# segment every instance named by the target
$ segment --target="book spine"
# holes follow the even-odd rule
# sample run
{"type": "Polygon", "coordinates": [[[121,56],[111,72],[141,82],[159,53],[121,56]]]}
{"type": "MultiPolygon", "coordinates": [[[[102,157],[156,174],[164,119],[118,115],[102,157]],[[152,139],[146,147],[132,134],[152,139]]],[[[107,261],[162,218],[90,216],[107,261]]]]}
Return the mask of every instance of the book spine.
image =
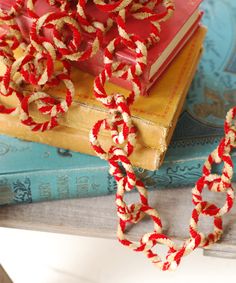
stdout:
{"type": "Polygon", "coordinates": [[[108,167],[100,167],[98,168],[66,169],[57,170],[39,171],[3,174],[0,175],[0,205],[10,204],[29,203],[54,200],[74,198],[93,197],[97,196],[108,195],[112,193],[112,190],[109,186],[109,178],[108,167]]]}
{"type": "MultiPolygon", "coordinates": [[[[192,188],[195,184],[198,179],[202,176],[202,168],[204,163],[207,158],[207,156],[197,160],[184,160],[169,162],[164,162],[160,169],[155,171],[150,171],[142,169],[136,169],[139,177],[144,183],[148,190],[160,189],[171,188],[180,188],[187,187],[192,188]]],[[[214,169],[214,173],[221,175],[220,166],[215,168],[214,169]]],[[[233,163],[236,164],[236,154],[233,158],[233,163]]],[[[236,173],[233,176],[233,181],[236,182],[236,173]]]]}
{"type": "MultiPolygon", "coordinates": [[[[6,174],[0,175],[0,205],[38,202],[74,198],[78,198],[102,196],[114,194],[116,190],[116,184],[113,178],[108,174],[108,167],[91,168],[38,171],[6,174]]],[[[187,161],[169,162],[163,164],[160,170],[152,171],[141,169],[136,169],[137,176],[141,179],[149,190],[159,189],[187,187],[192,188],[200,176],[204,159],[187,161]]],[[[234,174],[233,181],[236,181],[236,174],[234,174]]],[[[236,156],[234,156],[232,161],[236,162],[236,156]]]]}

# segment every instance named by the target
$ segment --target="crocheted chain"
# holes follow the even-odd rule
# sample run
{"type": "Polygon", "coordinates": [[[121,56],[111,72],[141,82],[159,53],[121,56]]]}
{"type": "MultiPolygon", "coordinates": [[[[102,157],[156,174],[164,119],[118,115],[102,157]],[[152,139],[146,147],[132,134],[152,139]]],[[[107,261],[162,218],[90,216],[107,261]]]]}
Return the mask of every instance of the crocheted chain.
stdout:
{"type": "Polygon", "coordinates": [[[94,79],[94,93],[96,97],[108,110],[108,117],[97,122],[92,129],[89,136],[91,144],[96,153],[99,157],[108,161],[110,168],[110,173],[116,181],[117,185],[116,199],[117,213],[119,219],[117,235],[120,242],[124,245],[137,252],[143,252],[151,262],[163,270],[173,270],[178,266],[182,258],[190,253],[198,247],[207,247],[219,240],[222,234],[222,216],[232,209],[234,198],[234,190],[231,182],[233,174],[232,150],[236,148],[236,107],[229,110],[225,122],[225,134],[217,148],[210,154],[203,167],[202,174],[192,191],[193,209],[189,225],[189,237],[180,246],[163,233],[162,222],[157,210],[149,205],[147,190],[143,182],[137,176],[129,159],[135,146],[137,131],[132,121],[130,108],[141,92],[140,77],[146,68],[147,60],[147,51],[153,44],[157,44],[160,39],[161,25],[171,17],[174,11],[174,0],[111,0],[107,1],[93,0],[93,4],[101,11],[107,14],[107,19],[104,23],[90,17],[86,12],[87,0],[47,0],[48,4],[54,7],[54,12],[50,12],[40,16],[34,11],[37,0],[17,0],[8,11],[0,10],[0,26],[8,27],[8,32],[0,36],[0,59],[5,66],[5,73],[0,79],[0,95],[7,97],[15,95],[20,102],[16,108],[9,108],[0,104],[0,114],[19,115],[21,122],[35,131],[42,131],[49,130],[58,125],[58,118],[68,111],[73,101],[74,95],[74,85],[70,78],[71,68],[71,62],[86,60],[94,55],[100,48],[104,47],[104,37],[112,26],[117,26],[118,35],[107,44],[104,51],[104,70],[94,79]],[[145,233],[138,242],[134,242],[127,238],[126,233],[127,225],[133,225],[140,222],[145,216],[149,216],[153,222],[153,231],[145,233]],[[129,33],[126,27],[126,20],[132,17],[138,20],[149,20],[152,32],[146,39],[140,39],[137,35],[129,33]],[[122,93],[108,94],[105,89],[105,84],[113,77],[121,78],[131,82],[132,90],[126,98],[122,93]],[[32,20],[29,43],[23,39],[17,18],[25,9],[32,20]],[[116,60],[116,50],[123,45],[130,49],[135,54],[136,64],[129,66],[124,62],[116,60]],[[222,207],[203,199],[202,193],[206,189],[213,192],[226,194],[226,201],[222,207]],[[201,215],[212,217],[213,223],[213,232],[206,234],[199,231],[199,219],[201,215]],[[66,89],[65,99],[56,99],[47,94],[46,89],[57,86],[62,82],[66,89]],[[29,107],[30,103],[35,103],[40,113],[49,116],[49,120],[45,122],[37,122],[30,116],[29,107]],[[110,131],[113,144],[107,152],[99,142],[100,130],[106,130],[110,131]],[[126,193],[136,190],[140,197],[140,202],[128,204],[125,200],[126,193]],[[164,244],[169,248],[166,256],[163,260],[153,249],[159,244],[164,244]],[[14,55],[14,51],[20,47],[23,51],[23,55],[17,60],[14,55]],[[222,174],[214,174],[214,164],[222,165],[222,174]],[[91,45],[84,47],[84,38],[91,38],[91,45]],[[52,35],[50,41],[45,35],[47,31],[52,35]],[[58,70],[58,63],[63,67],[58,70]],[[156,8],[162,5],[162,9],[156,8]]]}

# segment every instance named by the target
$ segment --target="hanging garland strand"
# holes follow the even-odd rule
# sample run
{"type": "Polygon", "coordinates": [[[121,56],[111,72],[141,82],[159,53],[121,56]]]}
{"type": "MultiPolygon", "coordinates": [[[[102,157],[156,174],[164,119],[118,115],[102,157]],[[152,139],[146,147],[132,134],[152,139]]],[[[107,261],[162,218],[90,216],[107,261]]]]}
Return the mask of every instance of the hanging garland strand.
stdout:
{"type": "Polygon", "coordinates": [[[107,15],[107,20],[103,22],[90,18],[85,11],[92,1],[82,0],[47,0],[47,4],[54,7],[55,11],[39,16],[36,10],[38,0],[16,0],[10,9],[6,11],[0,9],[0,26],[8,27],[8,31],[0,36],[0,59],[5,67],[5,73],[0,78],[0,96],[8,97],[16,94],[19,102],[15,108],[9,108],[0,104],[0,113],[18,116],[23,124],[28,126],[34,131],[42,131],[49,130],[58,125],[58,118],[69,110],[74,98],[74,85],[71,79],[71,63],[89,59],[96,54],[99,49],[104,46],[104,37],[112,26],[117,26],[118,35],[107,44],[104,53],[104,70],[94,79],[94,92],[96,99],[102,103],[109,111],[108,117],[97,122],[92,129],[89,136],[91,145],[99,157],[108,161],[110,168],[109,172],[117,182],[116,202],[118,221],[117,235],[120,243],[137,252],[143,252],[151,262],[162,270],[173,270],[178,266],[182,258],[199,247],[207,247],[219,240],[222,234],[222,216],[229,212],[233,205],[234,197],[234,190],[231,182],[233,175],[233,164],[231,156],[232,150],[236,148],[236,106],[228,111],[225,122],[225,134],[217,148],[210,154],[203,167],[202,174],[192,191],[192,199],[194,206],[189,225],[189,237],[180,246],[163,233],[161,219],[156,209],[150,206],[148,200],[148,194],[144,184],[136,175],[129,158],[133,151],[135,146],[137,131],[133,124],[130,108],[141,92],[140,77],[146,68],[148,48],[159,42],[162,24],[174,14],[174,0],[117,0],[93,0],[93,5],[107,15]],[[129,240],[126,235],[126,225],[134,225],[142,220],[144,216],[149,216],[153,222],[153,231],[145,233],[137,243],[129,240]],[[148,20],[151,25],[151,33],[146,39],[140,39],[136,34],[129,34],[126,25],[127,19],[132,17],[138,20],[148,20]],[[105,85],[112,77],[122,78],[131,82],[132,90],[127,98],[122,93],[106,94],[105,85]],[[26,10],[32,21],[29,43],[23,39],[16,18],[26,10]],[[123,62],[116,61],[116,50],[123,45],[128,47],[135,55],[136,63],[130,66],[123,62]],[[223,193],[227,196],[225,203],[222,207],[203,199],[202,193],[206,189],[218,193],[223,193]],[[65,99],[59,100],[50,96],[43,90],[56,86],[62,82],[65,86],[66,92],[65,99]],[[210,216],[213,221],[213,229],[211,233],[205,234],[199,231],[199,219],[201,215],[210,216]],[[100,130],[110,131],[114,145],[106,152],[99,141],[100,130]],[[35,103],[40,113],[49,116],[49,120],[42,123],[36,121],[29,115],[29,107],[31,103],[35,103]],[[128,204],[124,199],[127,193],[136,189],[140,197],[140,202],[128,204]],[[159,244],[164,244],[169,248],[164,260],[153,249],[159,244]],[[213,164],[222,164],[222,173],[217,175],[213,173],[213,164]],[[87,48],[82,48],[85,35],[93,40],[87,48]],[[15,58],[14,52],[19,46],[23,51],[23,55],[19,58],[15,58]],[[56,67],[59,61],[64,68],[58,72],[56,67]],[[51,40],[44,35],[46,31],[53,35],[51,40]],[[157,8],[160,4],[162,8],[160,13],[157,8]],[[70,37],[64,30],[69,30],[70,37]]]}

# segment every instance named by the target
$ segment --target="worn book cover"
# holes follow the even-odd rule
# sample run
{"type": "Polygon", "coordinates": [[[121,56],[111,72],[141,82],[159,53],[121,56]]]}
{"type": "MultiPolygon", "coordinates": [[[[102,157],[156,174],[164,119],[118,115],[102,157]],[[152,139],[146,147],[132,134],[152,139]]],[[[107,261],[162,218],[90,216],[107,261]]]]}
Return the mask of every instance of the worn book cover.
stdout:
{"type": "MultiPolygon", "coordinates": [[[[200,27],[185,47],[175,59],[163,75],[153,87],[150,96],[146,97],[140,96],[132,107],[131,111],[134,123],[137,127],[139,133],[136,147],[134,152],[131,157],[133,164],[144,169],[155,170],[160,166],[167,149],[168,145],[184,103],[186,95],[198,64],[206,31],[204,27],[200,27]]],[[[90,145],[89,140],[89,132],[97,120],[105,118],[107,115],[106,109],[94,98],[93,91],[93,77],[76,69],[72,75],[76,88],[76,92],[75,101],[66,115],[61,118],[60,123],[62,126],[55,129],[55,130],[43,133],[35,133],[25,126],[20,124],[15,117],[9,117],[4,115],[0,115],[0,132],[28,140],[38,141],[88,154],[95,154],[90,145]]],[[[60,86],[47,91],[53,96],[60,97],[64,95],[64,88],[60,86]]],[[[107,88],[108,92],[120,92],[128,94],[128,91],[108,83],[107,88]]],[[[111,143],[111,139],[105,130],[101,135],[102,142],[107,148],[111,143]]],[[[13,97],[0,97],[2,103],[13,106],[16,101],[13,97]]],[[[38,119],[37,112],[32,109],[31,114],[38,119]]]]}
{"type": "MultiPolygon", "coordinates": [[[[175,165],[175,169],[169,168],[172,176],[179,176],[180,181],[186,179],[192,180],[192,178],[197,171],[201,169],[203,162],[212,150],[216,148],[224,134],[224,122],[227,111],[231,108],[236,105],[236,5],[235,1],[226,0],[222,1],[218,0],[214,1],[206,0],[202,6],[205,15],[202,23],[208,27],[208,31],[204,45],[205,49],[198,69],[188,94],[184,110],[180,118],[167,154],[167,159],[170,157],[175,165]]],[[[233,155],[234,165],[236,161],[236,153],[234,150],[233,155]]],[[[165,182],[171,182],[171,178],[167,175],[165,182]]],[[[196,177],[201,176],[198,172],[196,177]]],[[[234,181],[236,178],[236,174],[234,174],[234,181]]]]}

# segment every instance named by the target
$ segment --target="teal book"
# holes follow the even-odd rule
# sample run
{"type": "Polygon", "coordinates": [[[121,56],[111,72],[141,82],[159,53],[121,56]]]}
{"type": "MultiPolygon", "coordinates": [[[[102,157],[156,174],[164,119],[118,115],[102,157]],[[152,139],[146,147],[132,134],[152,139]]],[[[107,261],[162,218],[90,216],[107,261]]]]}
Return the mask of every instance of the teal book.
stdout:
{"type": "Polygon", "coordinates": [[[23,141],[2,135],[0,138],[0,204],[28,202],[27,203],[47,200],[86,197],[110,194],[109,190],[108,168],[106,162],[102,161],[98,158],[68,151],[46,145],[23,141]]]}
{"type": "MultiPolygon", "coordinates": [[[[236,104],[236,1],[224,0],[206,0],[202,6],[205,13],[202,23],[208,27],[208,33],[205,43],[205,49],[202,59],[188,95],[185,107],[179,121],[162,167],[156,171],[149,171],[137,168],[136,171],[138,175],[142,179],[149,190],[182,187],[192,187],[201,175],[202,165],[211,151],[215,149],[224,133],[223,128],[224,118],[228,110],[236,104]]],[[[51,200],[99,196],[115,193],[116,189],[116,183],[108,172],[108,164],[98,158],[45,145],[20,140],[0,135],[0,205],[8,204],[27,203],[51,200]]],[[[236,162],[236,152],[233,152],[233,161],[236,162]]],[[[234,182],[236,178],[234,173],[234,182]]]]}

